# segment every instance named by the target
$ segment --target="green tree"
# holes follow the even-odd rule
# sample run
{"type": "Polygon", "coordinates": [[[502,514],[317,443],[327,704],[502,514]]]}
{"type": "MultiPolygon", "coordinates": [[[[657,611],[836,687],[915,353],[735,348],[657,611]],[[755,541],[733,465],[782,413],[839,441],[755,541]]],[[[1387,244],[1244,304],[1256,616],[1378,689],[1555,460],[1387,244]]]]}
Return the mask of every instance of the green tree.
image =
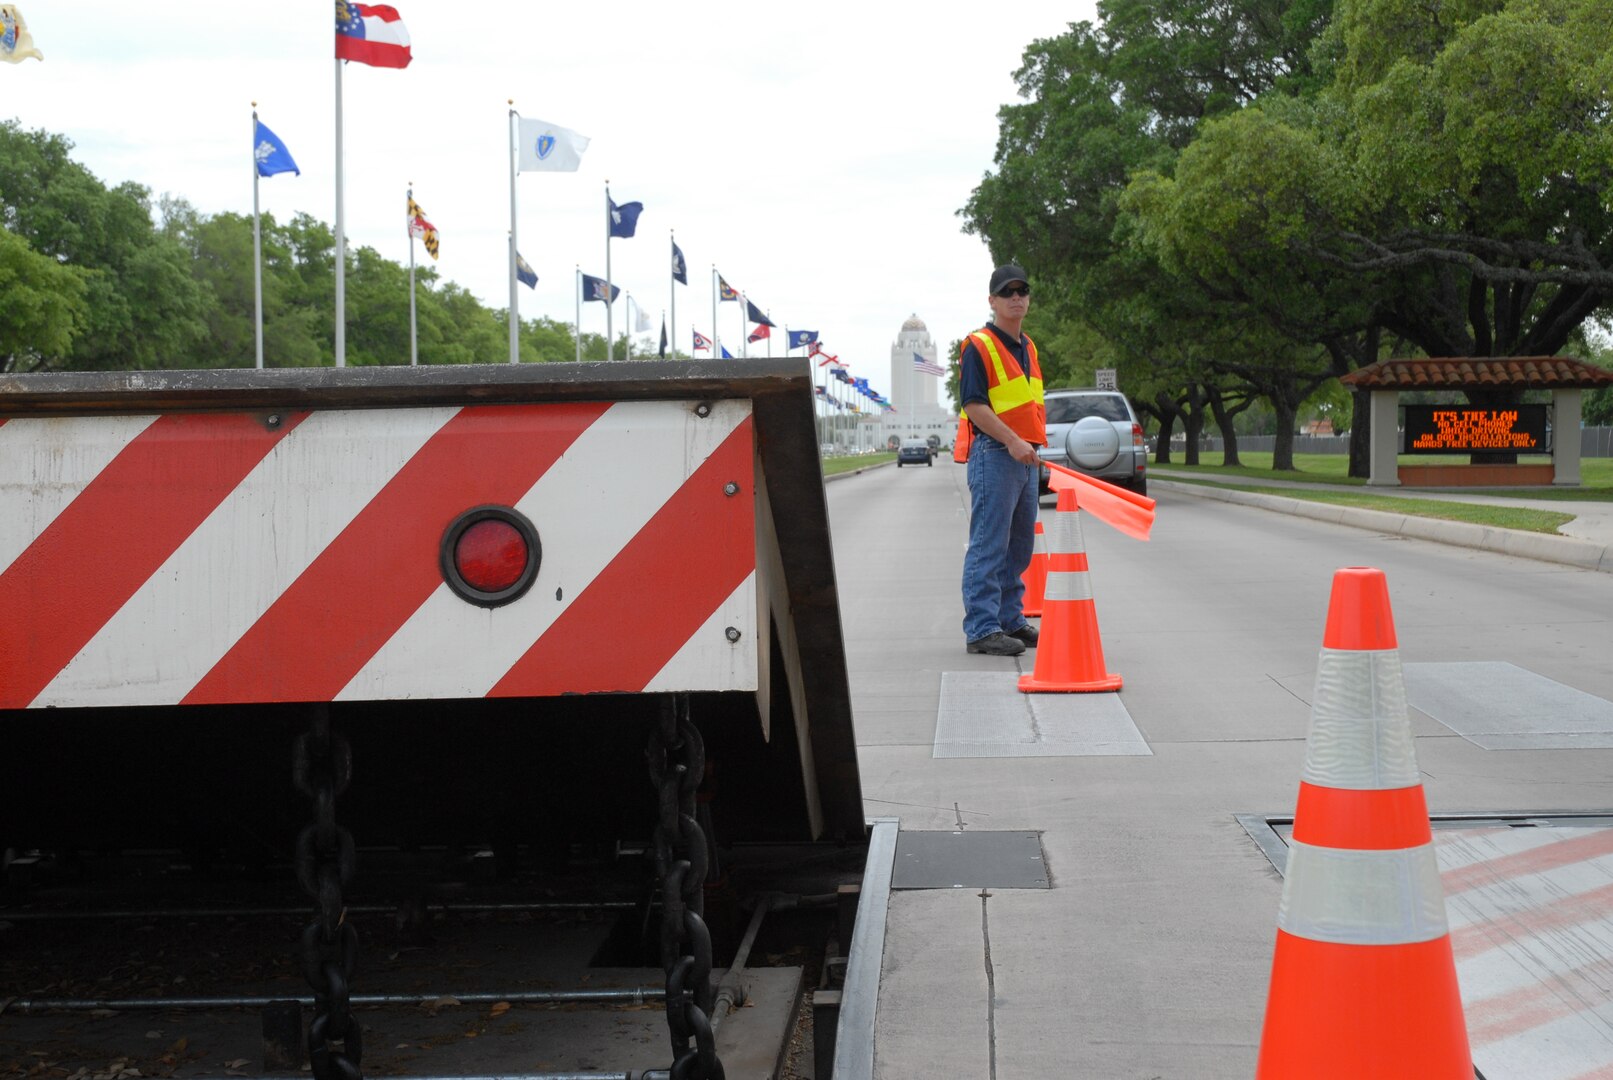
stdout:
{"type": "Polygon", "coordinates": [[[85,306],[86,285],[76,271],[32,250],[26,240],[0,226],[0,312],[0,372],[35,370],[49,357],[68,353],[78,327],[86,316],[85,306]]]}
{"type": "Polygon", "coordinates": [[[61,368],[185,367],[208,363],[200,348],[205,338],[208,297],[190,273],[189,255],[177,241],[156,231],[147,190],[129,182],[110,189],[68,156],[73,146],[66,138],[41,131],[24,132],[15,121],[0,122],[0,223],[23,239],[38,253],[81,271],[87,289],[85,309],[68,351],[40,358],[39,366],[61,368]]]}

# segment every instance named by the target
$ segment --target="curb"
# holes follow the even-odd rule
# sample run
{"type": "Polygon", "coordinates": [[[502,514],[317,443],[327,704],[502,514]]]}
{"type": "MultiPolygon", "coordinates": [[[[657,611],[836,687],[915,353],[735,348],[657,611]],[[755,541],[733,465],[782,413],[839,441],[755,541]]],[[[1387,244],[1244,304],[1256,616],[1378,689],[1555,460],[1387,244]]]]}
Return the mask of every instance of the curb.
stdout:
{"type": "Polygon", "coordinates": [[[1244,505],[1351,527],[1578,567],[1613,574],[1613,544],[1601,544],[1591,541],[1324,503],[1191,483],[1173,482],[1156,475],[1148,481],[1173,492],[1244,505]]]}

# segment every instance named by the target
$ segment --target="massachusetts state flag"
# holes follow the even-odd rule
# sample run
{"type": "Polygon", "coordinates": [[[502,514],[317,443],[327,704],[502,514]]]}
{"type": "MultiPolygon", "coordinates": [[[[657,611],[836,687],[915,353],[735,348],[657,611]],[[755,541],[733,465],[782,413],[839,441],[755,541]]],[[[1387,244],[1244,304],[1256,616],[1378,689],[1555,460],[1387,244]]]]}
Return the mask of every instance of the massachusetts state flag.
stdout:
{"type": "Polygon", "coordinates": [[[769,338],[770,334],[770,324],[758,325],[755,330],[748,336],[748,342],[754,343],[769,338]]]}
{"type": "Polygon", "coordinates": [[[736,301],[740,298],[738,292],[729,286],[719,273],[718,279],[719,283],[719,301],[736,301]]]}
{"type": "Polygon", "coordinates": [[[697,330],[693,330],[693,350],[712,350],[712,341],[697,330]]]}
{"type": "Polygon", "coordinates": [[[438,259],[439,241],[437,228],[425,218],[421,209],[412,197],[408,197],[408,232],[411,237],[422,239],[426,249],[434,260],[438,259]]]}
{"type": "Polygon", "coordinates": [[[365,5],[336,0],[336,58],[382,67],[405,68],[412,59],[409,35],[396,9],[386,5],[365,5]]]}
{"type": "Polygon", "coordinates": [[[585,273],[582,276],[582,297],[585,302],[600,301],[613,302],[620,292],[620,288],[614,286],[604,279],[592,276],[585,273]]]}
{"type": "Polygon", "coordinates": [[[516,258],[516,276],[519,281],[534,290],[539,279],[535,271],[517,251],[516,258]]]}
{"type": "Polygon", "coordinates": [[[808,345],[815,343],[818,338],[818,332],[806,330],[790,330],[787,336],[787,347],[791,349],[808,345]]]}

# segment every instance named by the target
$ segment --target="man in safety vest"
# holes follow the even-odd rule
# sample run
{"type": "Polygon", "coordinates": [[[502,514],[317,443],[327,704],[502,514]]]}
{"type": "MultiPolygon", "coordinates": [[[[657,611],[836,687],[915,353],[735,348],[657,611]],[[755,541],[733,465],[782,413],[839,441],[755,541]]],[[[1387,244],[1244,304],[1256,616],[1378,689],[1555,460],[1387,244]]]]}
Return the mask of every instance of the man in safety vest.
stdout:
{"type": "Polygon", "coordinates": [[[969,653],[1015,656],[1036,645],[1039,633],[1023,616],[1023,575],[1033,554],[1040,470],[1037,448],[1046,442],[1043,382],[1035,344],[1020,330],[1029,306],[1029,281],[1023,268],[1011,264],[998,267],[990,277],[988,302],[994,319],[965,340],[960,359],[960,396],[963,413],[955,446],[955,459],[966,462],[972,505],[969,544],[963,571],[964,630],[969,653]]]}

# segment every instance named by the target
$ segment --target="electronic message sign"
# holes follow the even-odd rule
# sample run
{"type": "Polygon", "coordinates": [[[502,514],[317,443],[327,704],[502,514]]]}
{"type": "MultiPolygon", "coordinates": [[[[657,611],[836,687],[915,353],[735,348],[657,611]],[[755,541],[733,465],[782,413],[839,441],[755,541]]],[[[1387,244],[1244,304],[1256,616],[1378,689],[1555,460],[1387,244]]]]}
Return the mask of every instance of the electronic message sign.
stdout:
{"type": "Polygon", "coordinates": [[[1547,405],[1519,405],[1501,409],[1490,409],[1461,406],[1409,405],[1404,406],[1404,454],[1425,454],[1498,451],[1547,453],[1547,405]]]}

